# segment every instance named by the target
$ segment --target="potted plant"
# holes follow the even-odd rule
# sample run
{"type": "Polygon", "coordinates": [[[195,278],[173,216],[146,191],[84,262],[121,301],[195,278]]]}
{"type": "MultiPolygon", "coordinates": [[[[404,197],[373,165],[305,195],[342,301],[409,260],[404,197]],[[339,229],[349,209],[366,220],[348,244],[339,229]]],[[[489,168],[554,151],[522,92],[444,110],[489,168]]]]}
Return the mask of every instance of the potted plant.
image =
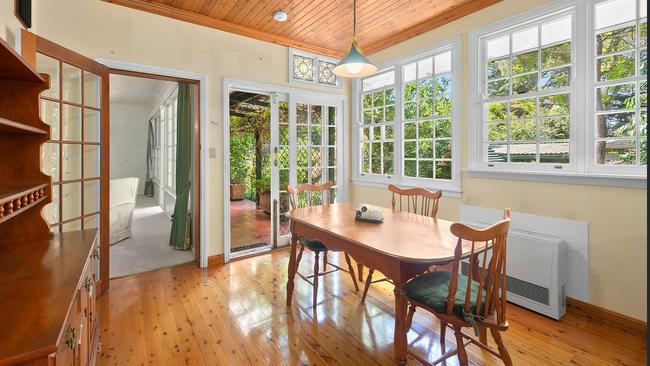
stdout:
{"type": "Polygon", "coordinates": [[[271,200],[270,189],[271,183],[269,175],[262,178],[257,180],[256,180],[254,185],[259,197],[258,205],[265,213],[270,214],[271,212],[271,200]]]}

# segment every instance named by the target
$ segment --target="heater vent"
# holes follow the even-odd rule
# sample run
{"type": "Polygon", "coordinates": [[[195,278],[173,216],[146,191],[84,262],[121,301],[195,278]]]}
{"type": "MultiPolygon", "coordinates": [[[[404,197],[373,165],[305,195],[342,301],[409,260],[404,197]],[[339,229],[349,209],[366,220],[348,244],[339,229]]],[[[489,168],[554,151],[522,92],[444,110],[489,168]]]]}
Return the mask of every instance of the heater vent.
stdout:
{"type": "MultiPolygon", "coordinates": [[[[510,276],[506,276],[506,288],[508,293],[518,295],[547,306],[550,304],[550,296],[549,289],[542,286],[536,285],[510,276]]],[[[464,275],[468,276],[469,264],[466,262],[462,262],[461,273],[464,275]]]]}

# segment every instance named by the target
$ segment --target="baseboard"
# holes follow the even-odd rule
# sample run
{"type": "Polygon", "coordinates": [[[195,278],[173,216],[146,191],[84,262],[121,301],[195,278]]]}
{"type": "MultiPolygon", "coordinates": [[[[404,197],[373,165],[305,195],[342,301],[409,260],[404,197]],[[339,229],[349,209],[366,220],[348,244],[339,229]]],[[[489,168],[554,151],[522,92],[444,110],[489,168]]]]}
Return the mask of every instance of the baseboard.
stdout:
{"type": "Polygon", "coordinates": [[[647,322],[622,314],[610,310],[572,298],[568,297],[566,299],[568,309],[571,308],[578,310],[594,318],[600,318],[622,326],[629,329],[643,334],[647,336],[647,322]]]}
{"type": "Polygon", "coordinates": [[[223,265],[225,261],[224,256],[224,254],[219,254],[217,255],[209,256],[208,259],[208,266],[215,265],[223,265]]]}

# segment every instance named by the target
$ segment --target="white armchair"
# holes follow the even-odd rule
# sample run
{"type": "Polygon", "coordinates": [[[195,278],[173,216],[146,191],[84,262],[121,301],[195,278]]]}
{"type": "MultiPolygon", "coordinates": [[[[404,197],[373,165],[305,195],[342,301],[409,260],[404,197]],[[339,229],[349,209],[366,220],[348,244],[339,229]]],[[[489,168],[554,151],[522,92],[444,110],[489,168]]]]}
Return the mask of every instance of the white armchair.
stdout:
{"type": "Polygon", "coordinates": [[[137,193],[139,179],[135,177],[114,179],[110,181],[110,244],[112,245],[131,236],[131,228],[137,193]]]}

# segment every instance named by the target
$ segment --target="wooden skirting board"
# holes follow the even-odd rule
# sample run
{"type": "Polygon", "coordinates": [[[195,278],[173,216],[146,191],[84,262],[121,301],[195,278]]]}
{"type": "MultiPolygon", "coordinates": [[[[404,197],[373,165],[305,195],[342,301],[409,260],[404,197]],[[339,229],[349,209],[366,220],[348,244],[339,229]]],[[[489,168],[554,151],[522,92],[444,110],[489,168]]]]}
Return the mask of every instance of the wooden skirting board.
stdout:
{"type": "Polygon", "coordinates": [[[216,255],[210,256],[208,258],[208,266],[225,264],[224,263],[225,261],[224,254],[220,254],[216,255]]]}
{"type": "Polygon", "coordinates": [[[591,304],[575,299],[567,297],[566,299],[567,303],[567,312],[573,310],[573,312],[578,311],[582,312],[587,316],[591,318],[600,319],[623,327],[647,336],[647,322],[634,318],[591,304]]]}

